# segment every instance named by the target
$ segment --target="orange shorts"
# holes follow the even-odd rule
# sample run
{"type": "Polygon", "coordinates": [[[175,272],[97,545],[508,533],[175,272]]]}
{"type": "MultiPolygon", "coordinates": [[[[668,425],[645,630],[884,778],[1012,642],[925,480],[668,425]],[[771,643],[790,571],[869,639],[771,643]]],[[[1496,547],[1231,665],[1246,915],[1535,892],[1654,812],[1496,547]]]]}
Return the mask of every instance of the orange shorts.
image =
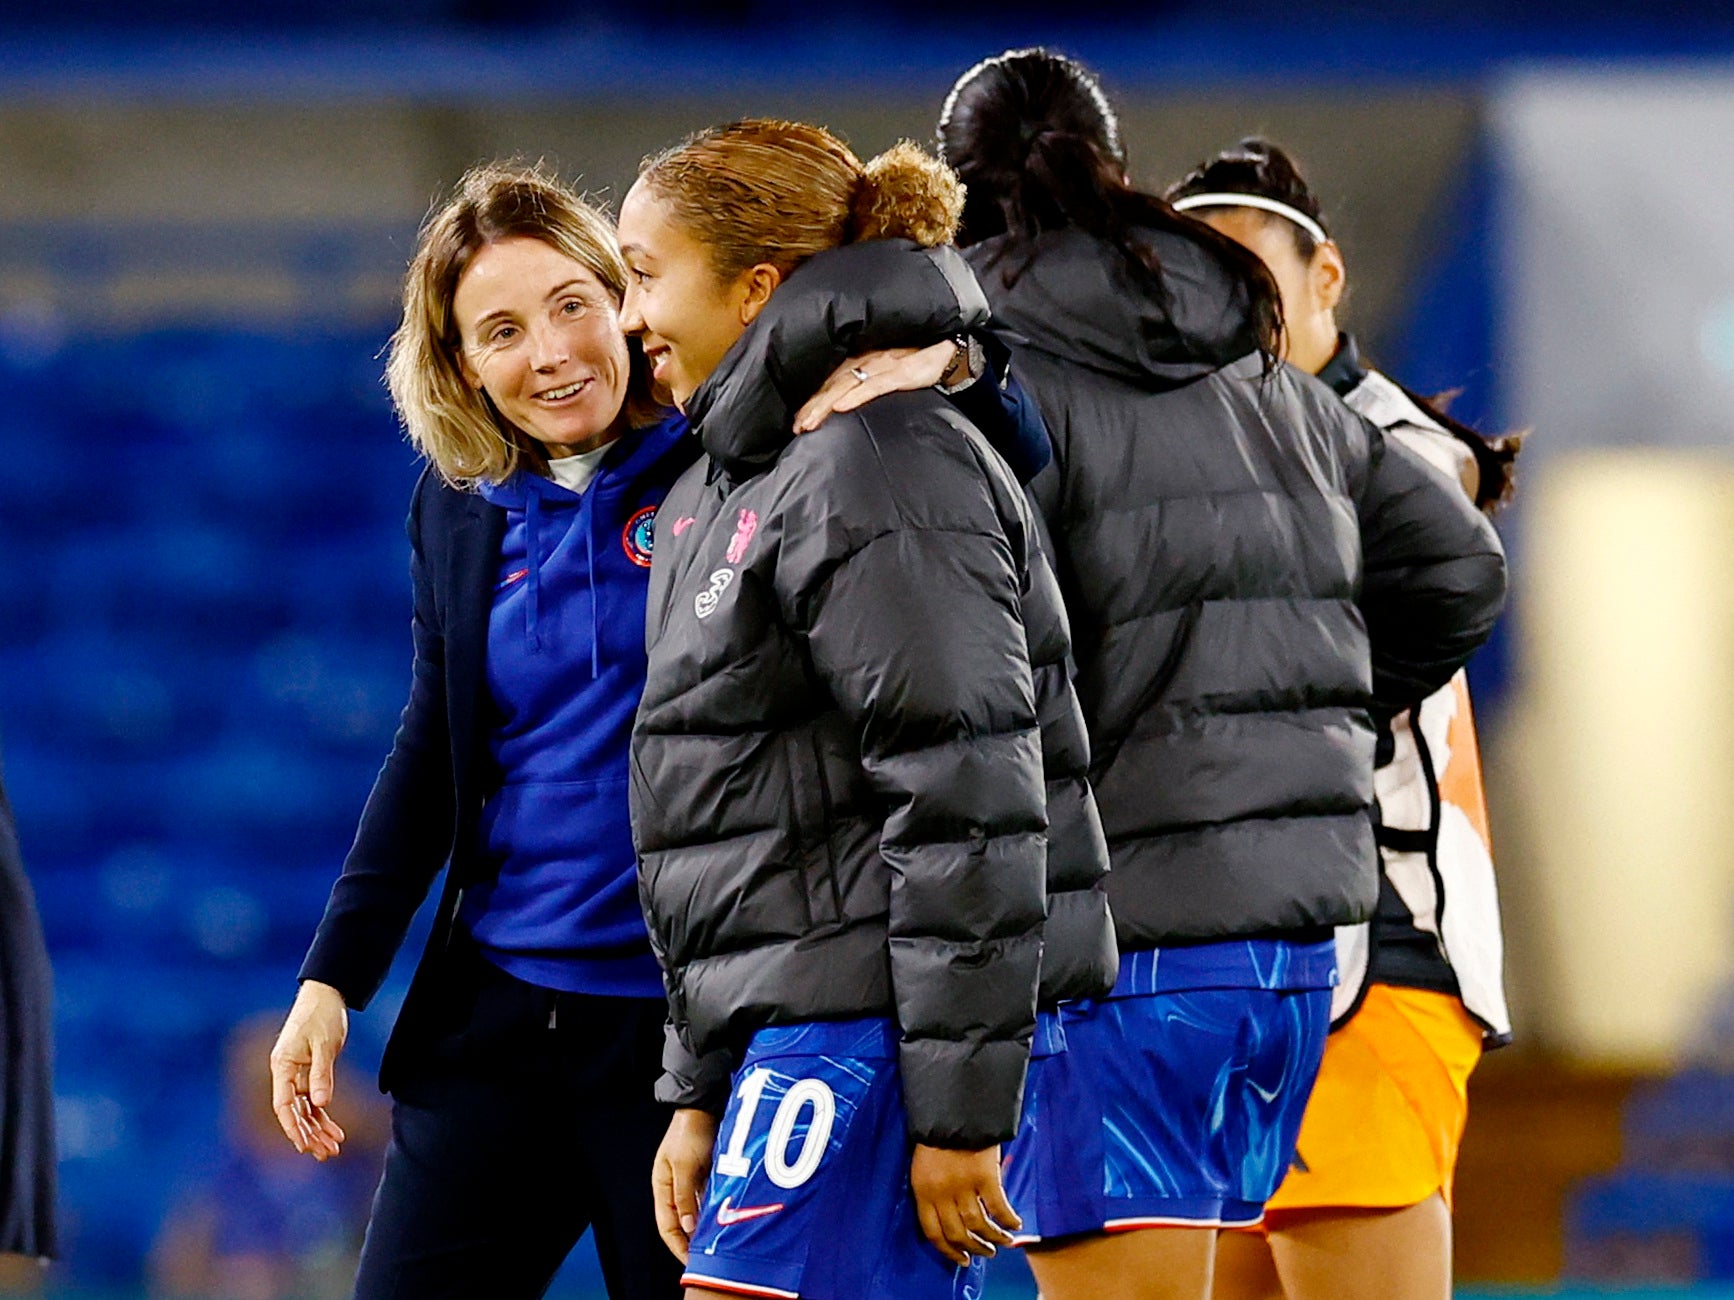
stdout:
{"type": "Polygon", "coordinates": [[[1455,997],[1439,993],[1374,984],[1353,1019],[1329,1037],[1317,1080],[1304,1114],[1291,1170],[1266,1206],[1267,1214],[1340,1207],[1395,1208],[1417,1204],[1439,1191],[1450,1206],[1456,1162],[1467,1113],[1467,1081],[1481,1055],[1483,1030],[1455,997]]]}

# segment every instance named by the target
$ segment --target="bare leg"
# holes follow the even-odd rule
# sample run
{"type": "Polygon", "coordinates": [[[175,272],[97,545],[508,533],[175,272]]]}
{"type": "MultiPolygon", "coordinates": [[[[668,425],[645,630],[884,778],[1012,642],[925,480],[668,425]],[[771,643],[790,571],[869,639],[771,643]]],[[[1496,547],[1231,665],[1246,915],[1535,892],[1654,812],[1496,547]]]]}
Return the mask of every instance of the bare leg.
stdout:
{"type": "Polygon", "coordinates": [[[1452,1228],[1450,1214],[1441,1195],[1435,1194],[1419,1204],[1395,1210],[1341,1209],[1287,1213],[1271,1227],[1269,1242],[1288,1300],[1450,1300],[1452,1287],[1452,1228]]]}
{"type": "Polygon", "coordinates": [[[1214,1300],[1284,1300],[1282,1287],[1269,1242],[1260,1232],[1226,1231],[1218,1235],[1212,1296],[1214,1300]]]}
{"type": "Polygon", "coordinates": [[[1027,1249],[1026,1254],[1044,1300],[1210,1300],[1216,1233],[1215,1228],[1153,1228],[1120,1233],[1089,1236],[1068,1244],[1027,1249]]]}

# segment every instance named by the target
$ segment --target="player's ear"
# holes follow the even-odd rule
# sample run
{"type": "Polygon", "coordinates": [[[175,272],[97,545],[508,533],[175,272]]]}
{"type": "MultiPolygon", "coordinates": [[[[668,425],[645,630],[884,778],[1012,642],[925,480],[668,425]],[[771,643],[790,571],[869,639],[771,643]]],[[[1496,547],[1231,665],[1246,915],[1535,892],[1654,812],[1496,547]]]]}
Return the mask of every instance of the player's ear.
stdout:
{"type": "Polygon", "coordinates": [[[743,327],[751,324],[763,309],[782,281],[782,274],[776,267],[769,264],[757,264],[743,272],[737,284],[739,292],[739,313],[743,327]]]}
{"type": "Polygon", "coordinates": [[[1313,293],[1322,309],[1334,311],[1340,302],[1346,287],[1346,264],[1335,241],[1328,241],[1316,247],[1309,269],[1309,276],[1313,293]]]}

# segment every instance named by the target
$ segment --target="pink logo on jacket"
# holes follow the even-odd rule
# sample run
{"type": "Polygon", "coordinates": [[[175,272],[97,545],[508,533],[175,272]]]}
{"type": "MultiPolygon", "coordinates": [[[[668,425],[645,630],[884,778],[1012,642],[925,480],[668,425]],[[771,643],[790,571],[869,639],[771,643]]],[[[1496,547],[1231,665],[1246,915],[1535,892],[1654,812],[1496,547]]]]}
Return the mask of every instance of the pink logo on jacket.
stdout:
{"type": "Polygon", "coordinates": [[[758,517],[755,511],[742,509],[739,514],[736,530],[725,554],[726,563],[738,565],[744,557],[747,547],[755,533],[758,525],[758,517]]]}

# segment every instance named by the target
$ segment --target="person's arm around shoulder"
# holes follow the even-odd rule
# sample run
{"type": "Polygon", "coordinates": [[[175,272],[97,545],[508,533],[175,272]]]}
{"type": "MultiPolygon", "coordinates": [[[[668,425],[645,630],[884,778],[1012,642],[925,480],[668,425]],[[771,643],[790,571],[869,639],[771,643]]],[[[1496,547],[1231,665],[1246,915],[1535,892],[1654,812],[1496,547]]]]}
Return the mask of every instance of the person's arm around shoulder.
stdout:
{"type": "Polygon", "coordinates": [[[355,839],[300,973],[301,988],[271,1056],[274,1109],[291,1144],[321,1160],[337,1154],[344,1135],[327,1112],[335,1090],[334,1065],[346,1038],[348,1008],[362,1009],[379,987],[414,914],[448,855],[456,814],[456,795],[452,785],[446,711],[444,635],[424,552],[423,516],[428,493],[441,490],[429,471],[416,486],[408,521],[414,598],[412,687],[393,745],[366,804],[355,839]]]}
{"type": "Polygon", "coordinates": [[[1053,455],[1048,429],[1039,407],[1010,372],[1010,351],[1003,342],[987,331],[978,331],[928,347],[888,349],[848,360],[797,413],[792,427],[797,435],[816,430],[832,415],[847,413],[891,392],[937,388],[982,434],[1007,463],[1020,483],[1027,484],[1051,462],[1053,455]]]}
{"type": "Polygon", "coordinates": [[[1360,602],[1371,642],[1375,698],[1382,711],[1394,712],[1411,706],[1443,686],[1490,635],[1506,596],[1506,570],[1503,549],[1493,527],[1457,484],[1399,441],[1384,437],[1374,426],[1362,420],[1370,445],[1367,473],[1358,502],[1364,564],[1360,602]]]}
{"type": "MultiPolygon", "coordinates": [[[[915,1152],[911,1176],[922,1226],[937,1248],[956,1262],[1006,1243],[1017,1222],[999,1184],[998,1145],[1015,1133],[1033,1025],[1045,903],[1045,795],[1040,741],[1021,609],[1024,538],[1008,539],[974,459],[916,431],[887,469],[897,476],[883,488],[896,510],[855,530],[855,548],[811,580],[793,574],[815,669],[838,705],[857,723],[864,770],[887,810],[879,851],[892,874],[889,923],[890,967],[899,1024],[904,1097],[915,1152]],[[916,493],[940,516],[978,520],[977,527],[921,527],[906,498],[916,493]]],[[[885,500],[876,492],[843,486],[811,497],[818,506],[845,512],[862,500],[885,500]]]]}

